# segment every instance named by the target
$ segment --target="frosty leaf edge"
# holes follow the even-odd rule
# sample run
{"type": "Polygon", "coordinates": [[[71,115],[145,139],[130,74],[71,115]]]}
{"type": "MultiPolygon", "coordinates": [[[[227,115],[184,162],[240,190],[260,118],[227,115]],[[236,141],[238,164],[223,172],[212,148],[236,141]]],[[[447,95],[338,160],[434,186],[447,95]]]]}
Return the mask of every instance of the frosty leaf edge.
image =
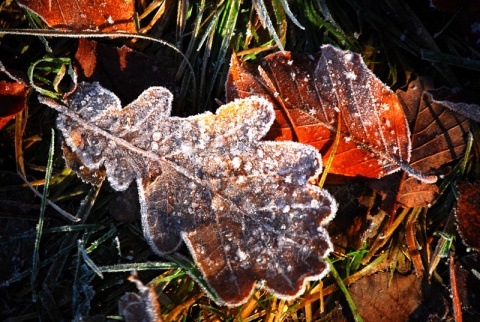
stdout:
{"type": "Polygon", "coordinates": [[[319,173],[321,166],[320,156],[314,148],[294,142],[259,142],[269,128],[274,118],[273,106],[263,99],[251,98],[236,101],[219,108],[216,115],[207,113],[187,118],[170,117],[171,94],[164,88],[149,88],[136,100],[122,109],[117,97],[97,84],[82,84],[69,102],[69,108],[42,97],[42,102],[60,111],[58,125],[71,149],[88,166],[96,168],[105,167],[110,181],[115,189],[124,190],[134,178],[138,185],[142,209],[142,222],[145,236],[154,251],[160,255],[175,251],[185,241],[205,278],[221,299],[221,303],[233,306],[246,302],[256,286],[264,286],[281,298],[292,298],[303,292],[307,281],[322,278],[329,268],[322,259],[331,251],[332,246],[324,226],[336,213],[336,203],[328,193],[315,186],[307,184],[308,180],[319,173]]]}

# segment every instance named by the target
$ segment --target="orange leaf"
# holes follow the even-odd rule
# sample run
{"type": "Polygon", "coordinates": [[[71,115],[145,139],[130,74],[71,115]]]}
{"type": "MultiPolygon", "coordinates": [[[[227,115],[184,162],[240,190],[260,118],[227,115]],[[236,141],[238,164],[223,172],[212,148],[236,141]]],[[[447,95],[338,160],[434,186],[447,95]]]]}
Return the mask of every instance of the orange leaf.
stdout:
{"type": "Polygon", "coordinates": [[[257,70],[233,57],[226,88],[228,100],[256,95],[264,96],[274,104],[276,111],[276,121],[266,139],[285,140],[294,140],[312,145],[320,151],[325,162],[331,151],[336,134],[338,114],[341,113],[341,138],[329,172],[349,176],[362,176],[372,178],[378,178],[401,169],[420,179],[431,182],[436,180],[416,172],[408,166],[411,146],[408,125],[402,108],[395,94],[385,85],[367,68],[358,54],[337,49],[329,45],[324,45],[321,53],[313,55],[293,54],[288,52],[271,54],[262,60],[257,70]]]}
{"type": "Polygon", "coordinates": [[[133,32],[137,32],[133,23],[134,11],[134,0],[111,0],[107,1],[67,0],[60,1],[42,0],[18,0],[19,5],[24,7],[40,16],[50,27],[61,30],[84,31],[93,31],[110,32],[114,31],[133,32]]]}
{"type": "Polygon", "coordinates": [[[0,81],[0,100],[1,104],[0,113],[0,130],[19,112],[25,107],[25,103],[27,94],[27,86],[19,82],[12,82],[0,81]]]}

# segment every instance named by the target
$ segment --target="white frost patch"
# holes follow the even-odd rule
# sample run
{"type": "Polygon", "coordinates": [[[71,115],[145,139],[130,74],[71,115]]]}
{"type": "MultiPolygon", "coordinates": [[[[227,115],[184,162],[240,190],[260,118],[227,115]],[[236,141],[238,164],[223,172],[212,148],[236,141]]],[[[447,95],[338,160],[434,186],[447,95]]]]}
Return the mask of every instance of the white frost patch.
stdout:
{"type": "Polygon", "coordinates": [[[353,81],[357,79],[357,75],[352,71],[348,72],[345,72],[345,77],[350,80],[354,80],[353,81]]]}
{"type": "Polygon", "coordinates": [[[239,248],[238,248],[236,252],[236,255],[240,261],[245,261],[243,260],[247,259],[248,255],[249,254],[247,254],[239,248]]]}
{"type": "Polygon", "coordinates": [[[240,168],[242,162],[240,158],[238,157],[234,157],[232,161],[232,165],[235,170],[240,168]]]}
{"type": "Polygon", "coordinates": [[[345,61],[351,61],[355,58],[354,57],[353,53],[349,52],[343,57],[345,57],[345,61]]]}
{"type": "Polygon", "coordinates": [[[152,140],[157,142],[159,141],[161,137],[161,133],[157,132],[155,132],[154,134],[153,132],[152,139],[152,140]]]}

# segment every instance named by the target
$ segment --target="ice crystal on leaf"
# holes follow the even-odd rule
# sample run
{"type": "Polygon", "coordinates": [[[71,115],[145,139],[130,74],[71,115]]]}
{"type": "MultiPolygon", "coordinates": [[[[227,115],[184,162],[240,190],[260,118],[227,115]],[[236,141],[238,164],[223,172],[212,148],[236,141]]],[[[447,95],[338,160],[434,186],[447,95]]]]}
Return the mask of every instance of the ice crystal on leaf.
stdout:
{"type": "Polygon", "coordinates": [[[349,51],[344,51],[329,45],[323,45],[321,52],[312,55],[278,52],[264,57],[256,67],[244,62],[233,56],[226,86],[227,100],[231,100],[256,95],[266,98],[275,106],[276,120],[266,138],[277,140],[294,140],[314,146],[323,154],[324,160],[330,157],[339,126],[342,139],[339,142],[329,171],[340,175],[379,178],[402,169],[412,176],[425,182],[431,183],[436,181],[436,177],[420,173],[409,166],[411,148],[410,133],[404,113],[396,95],[372,73],[364,63],[360,55],[349,51]]]}
{"type": "Polygon", "coordinates": [[[263,98],[253,97],[234,101],[219,108],[216,114],[206,113],[187,118],[170,117],[172,94],[164,88],[154,87],[147,89],[133,102],[122,109],[119,99],[115,95],[98,84],[82,83],[64,106],[46,98],[41,98],[42,102],[60,111],[57,124],[64,137],[68,149],[89,171],[77,171],[78,175],[88,182],[96,182],[88,176],[93,172],[105,173],[112,187],[117,190],[124,190],[135,180],[138,186],[144,235],[154,251],[160,255],[172,252],[185,242],[200,270],[222,303],[231,306],[245,303],[256,286],[265,287],[281,298],[294,298],[303,292],[307,281],[321,279],[329,269],[322,259],[333,249],[328,235],[323,227],[336,213],[336,203],[327,192],[307,182],[321,171],[321,159],[316,149],[299,143],[259,141],[270,129],[275,117],[272,104],[263,98]]]}

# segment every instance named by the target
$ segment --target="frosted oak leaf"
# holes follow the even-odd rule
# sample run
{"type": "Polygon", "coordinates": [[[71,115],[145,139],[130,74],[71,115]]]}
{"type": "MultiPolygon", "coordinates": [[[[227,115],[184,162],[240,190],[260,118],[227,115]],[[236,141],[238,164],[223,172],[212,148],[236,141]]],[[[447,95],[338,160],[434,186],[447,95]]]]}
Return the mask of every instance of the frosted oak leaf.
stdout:
{"type": "MultiPolygon", "coordinates": [[[[186,118],[170,117],[172,94],[165,88],[153,87],[146,90],[134,101],[122,109],[119,99],[115,95],[98,84],[82,83],[64,106],[46,98],[41,98],[42,102],[60,111],[57,124],[71,153],[75,154],[90,172],[105,173],[112,187],[117,190],[124,190],[135,180],[138,187],[145,238],[156,253],[162,255],[175,251],[185,241],[196,264],[222,304],[233,306],[241,304],[248,300],[255,287],[265,287],[279,297],[290,299],[304,292],[306,281],[321,279],[329,270],[323,259],[333,249],[328,235],[323,226],[331,220],[337,209],[336,203],[327,192],[307,182],[321,170],[321,160],[317,151],[312,147],[297,143],[259,141],[269,129],[275,117],[272,105],[265,99],[254,97],[235,101],[220,107],[216,114],[206,113],[186,118]]],[[[86,180],[85,171],[76,173],[86,180]]]]}

